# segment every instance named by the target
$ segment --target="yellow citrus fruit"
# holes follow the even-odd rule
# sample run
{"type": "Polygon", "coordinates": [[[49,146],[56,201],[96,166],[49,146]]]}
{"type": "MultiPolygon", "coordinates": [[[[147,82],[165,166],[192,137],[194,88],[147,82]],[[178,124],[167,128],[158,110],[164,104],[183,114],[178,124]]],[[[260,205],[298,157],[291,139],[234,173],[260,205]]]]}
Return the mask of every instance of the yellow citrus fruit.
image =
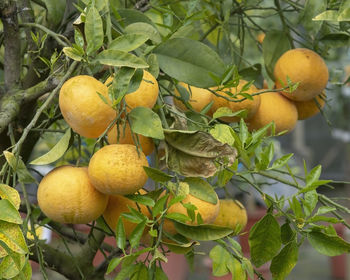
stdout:
{"type": "Polygon", "coordinates": [[[108,200],[108,196],[104,195],[94,188],[89,179],[87,168],[85,167],[61,166],[48,173],[41,181],[38,188],[37,197],[39,205],[44,214],[53,220],[61,223],[84,224],[96,219],[103,213],[107,205],[108,200]]]}
{"type": "Polygon", "coordinates": [[[247,223],[247,213],[244,207],[239,201],[230,199],[220,199],[220,208],[219,213],[213,224],[225,227],[232,228],[237,234],[236,230],[242,231],[245,227],[247,223]]]}
{"type": "MultiPolygon", "coordinates": [[[[185,204],[190,203],[197,207],[195,211],[196,218],[194,222],[188,222],[188,224],[196,225],[198,224],[197,215],[198,212],[201,216],[204,224],[209,224],[213,222],[217,216],[219,212],[220,203],[218,197],[217,200],[218,202],[215,204],[202,200],[190,194],[189,194],[180,202],[176,203],[169,208],[167,212],[168,214],[173,213],[178,213],[183,214],[187,216],[187,209],[182,205],[185,204]]],[[[165,219],[164,222],[163,229],[169,233],[175,235],[176,231],[174,224],[169,220],[165,219]]],[[[172,197],[170,196],[168,200],[170,201],[172,197]]]]}
{"type": "MultiPolygon", "coordinates": [[[[111,195],[106,209],[103,215],[106,222],[113,231],[115,231],[117,226],[118,220],[122,213],[130,213],[128,206],[135,209],[135,210],[139,211],[139,210],[135,202],[123,196],[119,195],[111,195]]],[[[134,223],[126,219],[122,218],[126,235],[128,238],[137,225],[137,223],[134,223]]],[[[152,218],[146,206],[141,204],[137,204],[140,208],[142,214],[143,214],[149,218],[152,218]]],[[[142,194],[145,193],[143,190],[142,194]]]]}
{"type": "Polygon", "coordinates": [[[298,49],[293,49],[286,52],[279,58],[275,66],[274,71],[275,82],[277,88],[282,88],[288,85],[287,76],[292,82],[296,83],[299,82],[297,89],[291,93],[284,91],[283,94],[290,99],[297,101],[305,101],[313,98],[320,94],[325,88],[327,84],[329,76],[327,67],[323,59],[318,54],[311,50],[303,48],[296,48],[298,49]]]}
{"type": "MultiPolygon", "coordinates": [[[[250,119],[254,115],[258,109],[260,104],[260,95],[254,95],[253,100],[247,99],[243,101],[239,102],[230,101],[216,95],[213,95],[213,100],[214,102],[212,106],[212,114],[221,107],[225,107],[230,108],[232,112],[236,112],[245,109],[247,113],[246,119],[250,119]]],[[[239,85],[235,88],[226,89],[223,91],[218,91],[217,93],[223,96],[231,98],[225,91],[229,91],[233,94],[240,92],[243,86],[248,82],[244,80],[240,80],[239,85]]],[[[226,122],[236,122],[241,119],[238,117],[222,117],[220,119],[226,122]]],[[[251,85],[249,89],[244,92],[251,95],[258,91],[254,85],[251,85]]],[[[239,100],[244,98],[244,96],[240,95],[236,97],[238,101],[239,100]]]]}
{"type": "MultiPolygon", "coordinates": [[[[185,88],[190,95],[188,102],[192,107],[194,111],[199,112],[207,105],[212,101],[213,94],[208,90],[201,88],[190,86],[189,85],[182,82],[180,82],[179,85],[185,88]]],[[[181,110],[186,111],[188,110],[184,103],[180,100],[174,98],[174,104],[181,109],[181,110]]],[[[175,94],[180,97],[180,94],[176,88],[175,89],[175,94]]]]}
{"type": "MultiPolygon", "coordinates": [[[[158,83],[154,76],[148,72],[144,70],[143,73],[143,78],[138,89],[131,93],[126,94],[124,98],[127,105],[132,109],[136,107],[142,107],[153,108],[157,100],[159,91],[158,83]]],[[[114,78],[110,77],[106,80],[105,85],[107,85],[111,83],[114,78]]]]}
{"type": "Polygon", "coordinates": [[[296,106],[298,113],[298,119],[300,120],[304,120],[313,116],[319,113],[320,111],[320,107],[321,109],[324,107],[325,103],[325,94],[322,94],[318,96],[317,97],[307,101],[294,102],[296,106]]]}
{"type": "Polygon", "coordinates": [[[110,123],[116,116],[116,112],[108,105],[104,103],[104,102],[98,94],[101,94],[109,102],[108,92],[108,88],[102,83],[93,77],[85,75],[81,75],[79,76],[75,76],[64,83],[60,91],[59,98],[59,103],[60,109],[65,120],[73,130],[84,137],[93,138],[97,138],[103,133],[110,123]]]}
{"type": "MultiPolygon", "coordinates": [[[[119,125],[119,139],[117,138],[118,132],[116,125],[113,126],[108,132],[108,138],[109,144],[116,144],[118,140],[120,145],[121,144],[130,144],[135,145],[134,140],[132,136],[130,126],[126,123],[124,129],[123,125],[119,125]]],[[[139,134],[137,134],[139,143],[140,143],[142,150],[143,153],[147,156],[151,154],[153,152],[154,148],[154,144],[151,138],[149,138],[139,134]]]]}
{"type": "Polygon", "coordinates": [[[103,147],[94,154],[89,163],[88,169],[89,177],[94,187],[103,193],[112,195],[121,194],[132,194],[143,187],[148,178],[142,166],[148,166],[148,162],[145,155],[141,151],[137,152],[136,146],[128,144],[111,144],[103,147]]]}
{"type": "Polygon", "coordinates": [[[282,95],[276,92],[270,92],[261,94],[261,103],[259,108],[255,115],[247,122],[250,131],[256,130],[274,121],[276,129],[276,134],[285,130],[291,131],[295,126],[298,119],[297,109],[294,103],[290,100],[286,98],[282,95]]]}

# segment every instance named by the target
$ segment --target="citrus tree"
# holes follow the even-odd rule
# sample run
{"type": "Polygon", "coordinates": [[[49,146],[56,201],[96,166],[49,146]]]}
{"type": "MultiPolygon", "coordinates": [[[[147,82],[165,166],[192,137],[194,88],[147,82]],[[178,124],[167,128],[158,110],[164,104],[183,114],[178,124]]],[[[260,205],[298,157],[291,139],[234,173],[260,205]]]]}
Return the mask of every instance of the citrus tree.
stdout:
{"type": "Polygon", "coordinates": [[[321,166],[309,167],[306,162],[302,173],[293,164],[293,154],[282,154],[274,148],[279,136],[292,131],[296,123],[320,112],[333,91],[325,92],[330,73],[325,62],[334,48],[347,47],[349,42],[350,0],[287,0],[157,1],[81,0],[77,1],[29,0],[1,0],[0,67],[0,126],[1,164],[0,179],[0,279],[31,279],[30,260],[38,262],[44,279],[48,279],[47,269],[55,270],[68,279],[103,279],[112,275],[117,279],[168,279],[162,268],[170,252],[182,254],[192,263],[198,243],[214,241],[209,255],[213,262],[213,275],[220,276],[232,273],[232,279],[263,278],[258,268],[269,262],[273,279],[285,279],[297,263],[299,247],[307,240],[316,251],[327,256],[336,256],[350,251],[350,244],[338,236],[333,225],[341,223],[350,228],[342,215],[349,214],[350,210],[336,201],[318,192],[319,186],[330,186],[338,182],[321,179],[321,166]],[[247,193],[258,192],[266,206],[266,213],[248,232],[244,229],[247,222],[247,214],[241,202],[233,200],[232,188],[247,193]],[[296,189],[292,196],[272,196],[265,193],[263,185],[278,182],[296,189]],[[44,241],[38,231],[39,227],[45,227],[56,233],[65,246],[62,250],[44,241]],[[237,235],[249,235],[250,254],[244,256],[237,235]],[[97,252],[103,252],[104,260],[97,267],[92,264],[97,252]],[[47,174],[40,174],[40,165],[49,165],[53,169],[47,174]],[[74,224],[87,224],[88,233],[80,232],[74,224]],[[37,197],[32,199],[27,192],[33,185],[37,197]],[[106,236],[115,237],[113,245],[105,243],[106,236]],[[71,250],[71,244],[79,245],[77,250],[71,250]]]}

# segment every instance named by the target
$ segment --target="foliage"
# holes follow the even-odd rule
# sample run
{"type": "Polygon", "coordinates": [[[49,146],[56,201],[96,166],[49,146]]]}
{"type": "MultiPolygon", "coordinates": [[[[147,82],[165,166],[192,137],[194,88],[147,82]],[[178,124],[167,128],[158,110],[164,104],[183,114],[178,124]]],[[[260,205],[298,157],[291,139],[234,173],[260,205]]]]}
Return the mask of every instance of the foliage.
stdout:
{"type": "MultiPolygon", "coordinates": [[[[349,43],[349,1],[316,0],[298,1],[289,0],[153,1],[88,0],[70,1],[22,1],[17,4],[22,13],[19,17],[19,35],[27,39],[22,46],[20,76],[12,77],[17,72],[8,70],[2,57],[0,75],[5,98],[12,95],[13,80],[20,84],[23,95],[18,107],[29,101],[36,101],[29,113],[24,107],[7,121],[10,113],[2,114],[14,100],[2,103],[0,109],[0,127],[6,124],[1,134],[2,159],[0,194],[0,279],[31,279],[30,259],[39,262],[42,274],[47,279],[46,268],[54,269],[71,279],[99,279],[119,268],[116,279],[168,279],[160,265],[167,262],[167,253],[172,252],[184,254],[191,264],[196,253],[195,246],[200,241],[214,241],[215,245],[208,254],[213,261],[213,275],[220,276],[230,273],[237,279],[253,278],[255,274],[262,277],[256,269],[270,261],[270,271],[275,279],[285,279],[297,262],[299,248],[306,239],[316,251],[329,257],[350,252],[350,245],[336,234],[333,224],[341,223],[350,228],[341,213],[350,213],[350,209],[319,193],[318,188],[338,182],[322,179],[320,164],[310,170],[305,163],[303,176],[293,171],[293,154],[280,154],[275,151],[274,123],[250,132],[243,118],[239,123],[223,123],[219,118],[225,116],[244,116],[244,112],[233,112],[227,108],[219,108],[210,118],[211,103],[200,112],[195,112],[190,105],[184,113],[168,102],[171,97],[182,100],[186,105],[191,93],[181,89],[180,96],[175,96],[174,89],[180,81],[190,85],[207,89],[236,87],[242,78],[249,81],[238,94],[227,97],[238,102],[252,97],[245,93],[252,83],[261,88],[265,79],[272,89],[274,64],[286,50],[297,47],[305,47],[314,50],[324,57],[334,48],[347,47],[349,43]],[[104,81],[114,73],[114,79],[110,86],[109,93],[114,109],[118,112],[116,122],[125,116],[133,133],[153,138],[157,148],[152,167],[144,167],[153,187],[145,194],[140,193],[127,196],[139,205],[147,205],[149,216],[131,207],[119,219],[115,229],[109,228],[102,218],[89,224],[89,235],[77,234],[74,229],[50,220],[29,200],[27,190],[29,184],[38,185],[30,170],[37,165],[86,164],[94,152],[108,142],[106,131],[97,139],[86,139],[73,132],[61,119],[56,94],[67,79],[77,75],[89,75],[104,81]],[[215,189],[228,190],[228,183],[245,187],[246,192],[258,191],[266,204],[267,212],[250,230],[249,235],[250,259],[244,256],[240,244],[232,238],[232,229],[202,223],[194,205],[183,203],[188,215],[167,212],[170,206],[181,201],[189,194],[211,203],[216,203],[215,189]],[[160,93],[155,108],[136,107],[130,111],[123,97],[139,88],[141,69],[145,69],[158,79],[160,93]],[[38,225],[48,227],[59,235],[65,246],[65,252],[58,252],[40,240],[35,231],[38,225]],[[289,197],[267,195],[262,189],[268,180],[294,187],[296,192],[289,197]],[[30,162],[28,156],[39,139],[50,139],[52,147],[30,162]],[[98,250],[109,253],[100,267],[92,267],[92,261],[98,250]],[[174,224],[177,234],[172,236],[162,228],[167,218],[174,224]],[[84,244],[76,255],[70,251],[67,241],[84,244]],[[123,219],[136,224],[130,236],[126,235],[123,219]],[[104,236],[115,236],[114,247],[103,243],[104,236]],[[266,35],[262,44],[258,42],[257,35],[262,32],[266,35]],[[22,208],[16,188],[20,188],[22,208]],[[34,239],[27,238],[27,232],[31,233],[34,239]],[[145,259],[138,258],[142,253],[146,255],[145,259]],[[199,225],[190,225],[195,221],[199,221],[199,225]],[[27,214],[21,218],[19,211],[27,214]],[[27,78],[34,84],[27,85],[27,78]],[[31,17],[24,14],[29,10],[31,17]]],[[[1,14],[4,27],[0,33],[1,57],[7,52],[5,9],[1,14]]],[[[290,83],[285,87],[292,91],[297,85],[290,83]]],[[[15,1],[8,1],[7,6],[16,7],[15,1]]],[[[260,90],[257,94],[279,90],[260,90]]]]}

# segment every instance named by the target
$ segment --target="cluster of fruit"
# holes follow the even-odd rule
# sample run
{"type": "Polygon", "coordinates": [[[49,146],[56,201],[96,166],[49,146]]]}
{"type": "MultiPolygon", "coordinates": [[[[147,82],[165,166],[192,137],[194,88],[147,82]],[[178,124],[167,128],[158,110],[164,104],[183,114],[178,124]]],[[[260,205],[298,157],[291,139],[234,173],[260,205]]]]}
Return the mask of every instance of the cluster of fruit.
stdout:
{"type": "MultiPolygon", "coordinates": [[[[151,154],[154,148],[153,140],[138,134],[138,138],[142,151],[136,149],[129,124],[125,123],[123,128],[117,129],[114,125],[107,133],[109,144],[98,150],[91,158],[88,167],[61,166],[54,169],[43,178],[39,185],[37,197],[40,208],[52,220],[63,223],[80,224],[87,223],[96,219],[102,215],[109,226],[114,230],[122,213],[129,212],[129,207],[140,210],[145,216],[151,218],[150,209],[143,205],[138,205],[123,195],[138,193],[143,195],[147,193],[142,189],[148,178],[143,168],[149,164],[145,156],[151,154]]],[[[89,138],[96,138],[103,134],[116,117],[116,111],[109,106],[108,87],[109,79],[104,84],[92,77],[83,75],[71,78],[62,86],[59,97],[59,103],[62,114],[65,120],[76,133],[89,138]]],[[[194,205],[196,209],[195,214],[199,214],[205,224],[213,223],[224,226],[229,226],[235,229],[238,223],[240,229],[244,228],[247,221],[246,211],[240,203],[232,200],[217,200],[216,204],[210,203],[188,194],[183,200],[170,206],[167,212],[187,215],[187,210],[183,205],[187,203],[194,205]],[[231,215],[226,214],[229,207],[231,215]]],[[[125,101],[129,109],[141,106],[151,108],[155,105],[158,95],[158,84],[155,78],[145,70],[143,79],[138,90],[125,96],[125,101]]],[[[136,224],[124,219],[124,226],[127,237],[131,234],[136,224]]],[[[165,220],[163,229],[171,234],[177,233],[171,221],[165,220]]],[[[196,219],[192,224],[199,224],[196,219]]]]}
{"type": "MultiPolygon", "coordinates": [[[[181,83],[180,84],[192,93],[189,103],[195,111],[200,112],[208,103],[213,102],[210,113],[212,114],[222,107],[228,107],[233,113],[243,109],[247,112],[245,119],[250,130],[256,130],[272,122],[275,122],[276,133],[284,131],[291,131],[295,126],[298,120],[304,120],[313,116],[318,113],[325,103],[325,95],[324,90],[328,81],[328,70],[326,65],[322,58],[316,53],[308,49],[299,48],[286,51],[278,60],[274,69],[275,85],[276,89],[285,89],[280,92],[264,90],[258,90],[253,84],[249,89],[244,91],[245,94],[251,95],[252,99],[248,99],[239,94],[244,86],[247,82],[241,79],[237,87],[216,91],[216,94],[209,90],[198,88],[181,83]],[[291,82],[297,83],[297,87],[294,91],[290,91],[288,86],[291,82]]],[[[239,117],[220,117],[221,120],[227,122],[235,122],[239,121],[239,117]]],[[[180,100],[176,99],[174,101],[177,106],[183,110],[187,110],[186,106],[180,100]]],[[[181,96],[179,92],[176,92],[177,96],[181,96]]]]}

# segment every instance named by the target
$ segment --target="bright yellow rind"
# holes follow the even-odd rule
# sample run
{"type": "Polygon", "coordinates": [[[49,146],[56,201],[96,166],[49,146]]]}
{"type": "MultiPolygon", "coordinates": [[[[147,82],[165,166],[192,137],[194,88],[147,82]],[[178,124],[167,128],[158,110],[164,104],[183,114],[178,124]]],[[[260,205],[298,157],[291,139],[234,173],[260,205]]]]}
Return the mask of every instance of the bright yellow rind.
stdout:
{"type": "Polygon", "coordinates": [[[79,76],[75,76],[64,83],[60,91],[59,98],[59,104],[63,117],[68,124],[76,133],[89,138],[97,138],[103,133],[110,123],[116,116],[116,112],[102,100],[98,93],[102,95],[109,103],[110,101],[108,95],[108,88],[102,83],[93,77],[85,75],[81,75],[79,76]]]}
{"type": "Polygon", "coordinates": [[[277,133],[281,132],[285,130],[292,131],[296,124],[298,119],[298,115],[296,107],[294,103],[290,100],[286,98],[282,95],[276,92],[269,92],[261,94],[261,103],[259,108],[255,115],[251,119],[247,121],[248,127],[250,131],[257,130],[270,123],[274,121],[277,133]]]}
{"type": "Polygon", "coordinates": [[[329,75],[327,66],[322,58],[318,54],[311,50],[303,48],[297,48],[285,52],[277,61],[274,69],[274,73],[276,88],[282,88],[288,85],[287,75],[291,81],[295,83],[299,82],[299,85],[296,90],[291,93],[285,91],[281,93],[291,100],[300,101],[307,101],[319,95],[325,88],[328,81],[329,75]]]}
{"type": "Polygon", "coordinates": [[[132,194],[143,187],[148,178],[142,166],[148,166],[148,162],[145,155],[141,151],[137,152],[136,146],[128,144],[113,144],[105,146],[96,152],[91,159],[88,167],[89,177],[94,187],[103,193],[111,195],[123,194],[132,194]]]}
{"type": "MultiPolygon", "coordinates": [[[[233,229],[234,231],[239,228],[241,232],[245,227],[247,223],[247,213],[244,207],[239,201],[230,199],[220,199],[220,208],[219,213],[213,224],[218,225],[223,227],[227,227],[233,229]]],[[[239,232],[234,232],[237,233],[239,232]]]]}
{"type": "Polygon", "coordinates": [[[39,205],[44,214],[53,220],[61,223],[84,224],[96,219],[103,213],[107,205],[108,200],[108,196],[104,195],[94,188],[89,179],[87,169],[86,167],[61,166],[53,170],[46,175],[39,184],[37,195],[39,205]]]}

